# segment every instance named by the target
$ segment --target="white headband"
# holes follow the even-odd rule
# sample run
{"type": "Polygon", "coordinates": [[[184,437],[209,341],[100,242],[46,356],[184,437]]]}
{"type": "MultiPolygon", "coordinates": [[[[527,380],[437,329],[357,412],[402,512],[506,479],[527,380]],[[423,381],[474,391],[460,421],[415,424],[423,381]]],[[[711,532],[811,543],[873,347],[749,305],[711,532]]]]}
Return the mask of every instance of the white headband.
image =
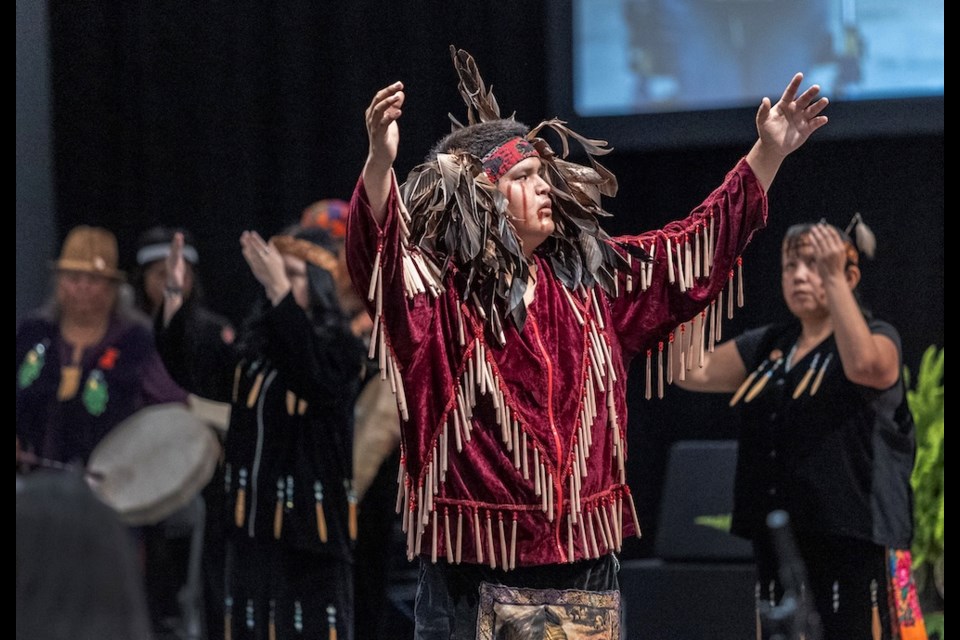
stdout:
{"type": "MultiPolygon", "coordinates": [[[[170,251],[170,245],[167,243],[160,243],[145,246],[138,251],[136,256],[137,264],[142,266],[155,261],[168,258],[170,251]]],[[[195,248],[191,245],[184,245],[183,250],[183,255],[184,259],[194,265],[198,264],[198,254],[195,248]]]]}

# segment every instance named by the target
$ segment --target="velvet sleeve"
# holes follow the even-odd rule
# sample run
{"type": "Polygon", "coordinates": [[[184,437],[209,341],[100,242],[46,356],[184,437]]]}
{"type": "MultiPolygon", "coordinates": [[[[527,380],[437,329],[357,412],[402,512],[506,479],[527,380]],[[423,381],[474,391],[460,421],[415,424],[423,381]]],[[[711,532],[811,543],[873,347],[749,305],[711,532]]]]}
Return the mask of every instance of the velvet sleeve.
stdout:
{"type": "Polygon", "coordinates": [[[389,347],[396,355],[399,362],[409,362],[422,344],[431,337],[436,316],[437,301],[427,294],[419,294],[408,298],[406,291],[404,258],[401,244],[403,240],[399,195],[396,189],[392,189],[386,204],[387,214],[382,225],[378,225],[371,210],[362,179],[360,178],[351,200],[346,239],[347,264],[353,284],[372,317],[376,318],[378,302],[371,282],[371,278],[382,278],[382,295],[381,308],[389,310],[386,316],[389,347]]]}
{"type": "MultiPolygon", "coordinates": [[[[649,348],[653,348],[681,323],[688,321],[707,307],[727,286],[738,266],[738,259],[755,231],[765,226],[767,215],[767,196],[744,158],[727,175],[723,183],[684,219],[667,224],[664,228],[639,235],[619,237],[615,241],[640,247],[654,258],[652,264],[633,259],[632,291],[624,291],[612,301],[613,322],[627,360],[649,348]],[[700,264],[705,263],[706,238],[713,247],[710,269],[701,269],[699,276],[692,278],[692,286],[680,287],[677,281],[681,275],[681,264],[690,257],[700,256],[700,264]],[[642,268],[647,270],[646,277],[641,274],[642,268]]],[[[694,270],[684,263],[683,268],[694,270]]]]}

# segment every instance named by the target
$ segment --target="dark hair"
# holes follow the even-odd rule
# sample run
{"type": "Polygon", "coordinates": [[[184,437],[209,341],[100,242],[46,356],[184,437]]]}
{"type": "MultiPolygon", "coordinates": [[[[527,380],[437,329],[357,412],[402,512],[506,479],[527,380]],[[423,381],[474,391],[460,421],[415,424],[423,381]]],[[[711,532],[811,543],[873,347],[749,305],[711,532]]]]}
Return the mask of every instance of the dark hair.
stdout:
{"type": "MultiPolygon", "coordinates": [[[[782,250],[787,253],[794,253],[801,247],[803,238],[809,234],[814,226],[819,223],[806,222],[795,224],[788,228],[784,236],[782,250]]],[[[832,225],[829,225],[840,235],[841,239],[845,242],[847,250],[847,262],[846,267],[853,265],[859,265],[859,253],[857,248],[851,237],[844,231],[832,225]]]]}
{"type": "MultiPolygon", "coordinates": [[[[337,296],[336,284],[332,273],[307,261],[306,266],[309,289],[309,302],[311,319],[316,327],[342,323],[345,319],[345,315],[340,306],[337,296]]],[[[324,229],[312,227],[308,229],[298,225],[291,229],[295,238],[306,240],[327,250],[337,256],[342,249],[342,243],[336,240],[324,229]]]]}
{"type": "Polygon", "coordinates": [[[530,129],[527,125],[512,119],[501,119],[476,124],[455,130],[437,142],[431,150],[427,157],[427,161],[434,160],[438,154],[454,151],[464,151],[482,159],[486,154],[497,146],[512,138],[526,136],[530,129]]]}
{"type": "Polygon", "coordinates": [[[101,640],[106,638],[145,639],[151,637],[143,584],[131,531],[122,524],[114,511],[94,495],[82,477],[72,472],[39,471],[17,478],[16,514],[16,638],[40,640],[46,639],[101,640]]]}

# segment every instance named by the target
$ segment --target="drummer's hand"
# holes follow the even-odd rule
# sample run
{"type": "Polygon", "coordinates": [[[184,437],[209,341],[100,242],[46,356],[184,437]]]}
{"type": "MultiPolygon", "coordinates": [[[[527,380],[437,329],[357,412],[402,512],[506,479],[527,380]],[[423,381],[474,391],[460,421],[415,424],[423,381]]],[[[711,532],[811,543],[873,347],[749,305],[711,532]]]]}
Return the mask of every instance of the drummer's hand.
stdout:
{"type": "Polygon", "coordinates": [[[275,307],[285,297],[290,290],[291,286],[286,274],[283,258],[274,246],[268,243],[255,231],[245,231],[241,234],[240,241],[244,258],[250,267],[253,274],[264,287],[266,294],[275,307]]]}

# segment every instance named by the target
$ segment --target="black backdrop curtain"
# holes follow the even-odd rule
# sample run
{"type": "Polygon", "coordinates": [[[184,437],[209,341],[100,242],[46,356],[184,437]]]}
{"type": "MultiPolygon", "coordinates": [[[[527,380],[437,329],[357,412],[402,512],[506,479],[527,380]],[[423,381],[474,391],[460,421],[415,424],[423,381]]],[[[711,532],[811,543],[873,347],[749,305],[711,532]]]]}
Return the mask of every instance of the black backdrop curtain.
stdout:
{"type": "MultiPolygon", "coordinates": [[[[407,89],[397,170],[404,175],[449,128],[447,113],[464,117],[447,48],[450,43],[470,50],[506,112],[531,125],[554,113],[545,113],[549,63],[544,9],[537,3],[355,0],[351,2],[282,1],[80,2],[53,0],[50,5],[55,182],[59,239],[78,223],[102,224],[118,233],[123,263],[130,268],[137,234],[153,224],[184,225],[195,234],[201,253],[200,273],[210,305],[239,322],[259,290],[240,257],[238,238],[244,228],[269,234],[296,220],[304,206],[323,197],[349,198],[367,152],[362,113],[376,89],[400,78],[407,89]]],[[[863,297],[878,315],[894,322],[904,335],[905,362],[915,370],[924,347],[943,342],[943,135],[880,139],[813,142],[787,160],[771,192],[769,229],[759,234],[746,254],[747,307],[726,327],[726,335],[785,315],[779,292],[779,240],[789,223],[824,218],[841,226],[860,210],[881,242],[877,261],[864,265],[863,297]]],[[[639,232],[684,214],[719,183],[747,146],[632,153],[616,150],[607,163],[620,177],[621,194],[607,206],[616,216],[606,225],[611,232],[639,232]]],[[[721,398],[688,395],[671,388],[665,401],[642,401],[641,363],[635,363],[631,389],[631,479],[648,536],[627,549],[627,556],[649,553],[667,445],[677,439],[734,437],[736,428],[721,398]]]]}

